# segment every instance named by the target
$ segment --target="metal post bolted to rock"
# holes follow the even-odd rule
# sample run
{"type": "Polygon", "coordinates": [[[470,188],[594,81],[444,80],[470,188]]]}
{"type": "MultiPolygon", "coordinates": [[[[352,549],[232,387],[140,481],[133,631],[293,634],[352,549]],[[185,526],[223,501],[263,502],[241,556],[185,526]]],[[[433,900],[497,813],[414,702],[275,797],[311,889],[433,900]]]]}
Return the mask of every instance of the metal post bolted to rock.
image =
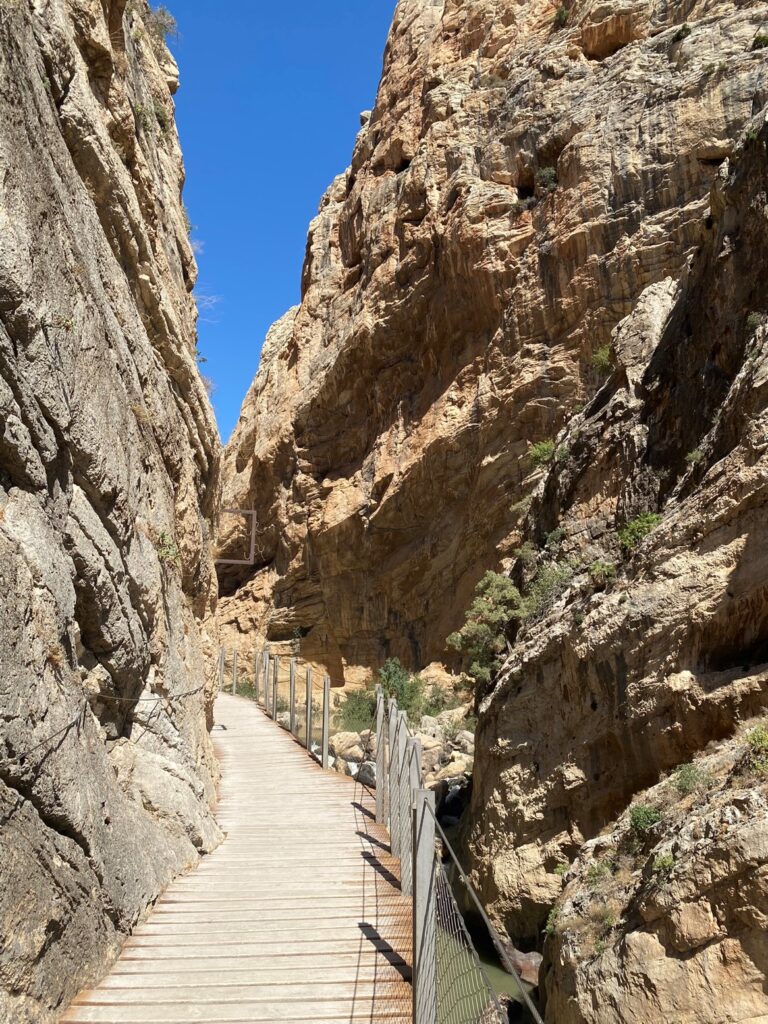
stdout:
{"type": "Polygon", "coordinates": [[[312,735],[312,668],[308,666],[306,670],[306,750],[311,753],[312,735]]]}
{"type": "Polygon", "coordinates": [[[237,690],[238,660],[238,655],[236,649],[233,653],[232,682],[232,693],[236,694],[237,690]]]}
{"type": "Polygon", "coordinates": [[[219,692],[223,691],[224,685],[225,665],[226,653],[224,647],[221,647],[219,652],[218,675],[218,686],[219,692]]]}
{"type": "Polygon", "coordinates": [[[271,707],[271,716],[273,720],[276,720],[277,714],[277,699],[278,691],[279,669],[279,657],[275,656],[273,660],[272,694],[271,707]]]}
{"type": "Polygon", "coordinates": [[[323,679],[323,696],[322,719],[322,758],[321,762],[324,769],[329,768],[329,750],[330,728],[330,679],[326,674],[323,679]]]}
{"type": "Polygon", "coordinates": [[[377,824],[386,824],[386,752],[385,731],[386,725],[385,704],[382,686],[378,684],[376,688],[376,818],[377,824]]]}
{"type": "Polygon", "coordinates": [[[429,790],[417,789],[414,796],[412,816],[413,964],[413,1024],[436,1024],[436,899],[434,861],[435,855],[435,793],[429,790]]]}
{"type": "Polygon", "coordinates": [[[389,757],[388,786],[390,847],[393,855],[399,858],[400,838],[400,816],[399,783],[397,767],[397,740],[400,724],[399,714],[396,699],[390,698],[388,709],[388,735],[389,757]]]}
{"type": "Polygon", "coordinates": [[[289,664],[289,726],[291,734],[295,736],[296,730],[296,659],[292,657],[289,664]]]}
{"type": "MultiPolygon", "coordinates": [[[[408,808],[412,808],[416,793],[422,786],[421,770],[422,758],[421,740],[410,736],[406,738],[405,765],[402,773],[404,777],[403,781],[408,793],[408,808]]],[[[412,891],[412,829],[409,815],[408,823],[402,822],[402,829],[401,833],[403,845],[401,852],[401,888],[404,895],[410,895],[412,891]]]]}

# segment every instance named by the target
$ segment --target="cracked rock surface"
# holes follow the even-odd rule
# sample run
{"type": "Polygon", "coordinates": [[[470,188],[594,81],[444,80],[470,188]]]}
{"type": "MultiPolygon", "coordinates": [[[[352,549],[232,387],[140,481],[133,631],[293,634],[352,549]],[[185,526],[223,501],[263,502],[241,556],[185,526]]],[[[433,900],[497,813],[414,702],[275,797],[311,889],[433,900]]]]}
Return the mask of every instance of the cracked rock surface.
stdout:
{"type": "Polygon", "coordinates": [[[211,815],[216,773],[206,725],[214,688],[205,673],[203,616],[213,608],[215,592],[208,542],[218,479],[218,434],[195,360],[194,262],[181,203],[183,168],[172,113],[178,73],[167,49],[153,38],[146,5],[115,0],[1,0],[0,5],[0,636],[0,1019],[20,1024],[50,1021],[80,988],[103,973],[127,932],[173,876],[193,864],[221,838],[211,815]]]}

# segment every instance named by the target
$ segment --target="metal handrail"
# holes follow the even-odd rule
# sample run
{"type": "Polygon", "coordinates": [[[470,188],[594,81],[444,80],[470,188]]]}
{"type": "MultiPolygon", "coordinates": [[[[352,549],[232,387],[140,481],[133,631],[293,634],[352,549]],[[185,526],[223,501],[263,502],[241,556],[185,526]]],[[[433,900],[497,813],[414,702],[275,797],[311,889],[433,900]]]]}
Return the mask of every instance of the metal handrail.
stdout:
{"type": "MultiPolygon", "coordinates": [[[[386,698],[380,685],[376,687],[376,704],[364,753],[371,754],[372,737],[376,735],[376,822],[389,828],[391,853],[401,862],[401,888],[404,895],[412,895],[414,940],[413,969],[414,1024],[437,1024],[437,954],[440,930],[444,923],[437,920],[448,898],[451,921],[457,920],[453,931],[460,930],[476,976],[475,986],[488,997],[485,1011],[478,1012],[477,1023],[490,1021],[489,1012],[497,1013],[500,1022],[505,1017],[470,936],[435,851],[435,840],[438,835],[488,931],[503,967],[515,980],[522,1002],[536,1024],[544,1023],[436,816],[433,791],[424,789],[421,742],[410,727],[406,713],[398,709],[396,699],[386,698]],[[436,897],[440,877],[444,879],[441,900],[436,897]]],[[[312,666],[292,657],[281,680],[281,658],[264,651],[254,656],[254,695],[270,717],[277,721],[277,700],[281,683],[289,686],[288,730],[325,769],[330,766],[330,678],[326,673],[320,682],[313,677],[312,666]],[[315,695],[321,696],[321,731],[315,754],[314,729],[315,695]],[[305,709],[304,738],[298,736],[297,713],[303,699],[305,709]],[[303,680],[299,680],[298,669],[301,664],[306,672],[303,680]]],[[[223,690],[226,659],[223,647],[219,659],[219,683],[223,690]]],[[[232,654],[232,690],[237,692],[237,651],[232,654]]],[[[459,978],[467,986],[466,971],[459,978]]]]}
{"type": "Polygon", "coordinates": [[[509,958],[504,945],[483,906],[475,890],[463,869],[453,848],[437,818],[434,811],[430,806],[429,810],[434,820],[435,827],[440,836],[442,843],[483,921],[487,929],[499,957],[506,971],[513,976],[517,984],[522,999],[531,1015],[538,1024],[543,1024],[542,1019],[522,981],[509,958]]]}

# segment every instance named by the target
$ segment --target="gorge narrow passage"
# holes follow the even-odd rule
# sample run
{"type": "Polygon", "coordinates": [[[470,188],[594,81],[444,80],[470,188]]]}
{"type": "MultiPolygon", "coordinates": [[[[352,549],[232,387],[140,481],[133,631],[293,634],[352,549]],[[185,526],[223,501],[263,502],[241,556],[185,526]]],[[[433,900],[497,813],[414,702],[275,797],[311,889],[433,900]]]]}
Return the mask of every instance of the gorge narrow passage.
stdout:
{"type": "Polygon", "coordinates": [[[386,829],[375,824],[374,798],[352,779],[323,771],[250,700],[221,694],[216,705],[215,747],[223,769],[217,818],[227,838],[196,870],[176,880],[158,901],[149,919],[136,928],[109,976],[95,989],[82,993],[61,1020],[67,1024],[181,1024],[185,1022],[300,1022],[411,1021],[410,961],[411,951],[410,900],[400,894],[397,861],[391,856],[386,829]]]}

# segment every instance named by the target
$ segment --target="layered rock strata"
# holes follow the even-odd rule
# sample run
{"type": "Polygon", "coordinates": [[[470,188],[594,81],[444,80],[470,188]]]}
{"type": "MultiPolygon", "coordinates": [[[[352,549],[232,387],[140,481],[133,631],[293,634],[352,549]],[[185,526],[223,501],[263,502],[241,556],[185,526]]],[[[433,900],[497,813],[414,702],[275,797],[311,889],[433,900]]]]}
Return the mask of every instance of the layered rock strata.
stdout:
{"type": "Polygon", "coordinates": [[[180,196],[184,174],[172,112],[178,72],[145,3],[119,0],[0,0],[0,617],[0,1019],[20,1024],[51,1021],[79,988],[102,973],[129,928],[172,877],[220,841],[209,809],[214,797],[214,769],[205,716],[212,695],[204,672],[201,620],[216,600],[208,544],[218,473],[218,436],[195,360],[194,262],[180,196]]]}
{"type": "MultiPolygon", "coordinates": [[[[768,461],[768,335],[760,268],[768,267],[768,130],[762,110],[715,178],[706,215],[706,237],[681,276],[650,286],[615,334],[616,367],[608,383],[558,437],[559,453],[535,491],[527,522],[529,534],[543,545],[536,568],[518,563],[514,574],[523,587],[545,567],[562,571],[561,584],[536,620],[522,624],[513,653],[481,706],[470,843],[478,883],[497,920],[522,944],[535,944],[561,884],[556,865],[568,861],[623,810],[636,792],[768,705],[768,461]],[[627,535],[617,528],[646,516],[647,535],[627,551],[627,535]]],[[[639,966],[634,973],[662,1002],[673,995],[639,966]]],[[[634,1020],[631,1000],[607,1017],[588,1012],[585,1020],[634,1020]]],[[[721,989],[714,1010],[725,1012],[729,990],[721,989]]],[[[765,962],[757,958],[751,967],[765,985],[765,962]]],[[[663,955],[674,959],[683,953],[670,939],[663,955]]]]}
{"type": "MultiPolygon", "coordinates": [[[[404,0],[397,6],[376,105],[359,134],[350,168],[332,183],[309,230],[301,303],[273,327],[225,460],[226,505],[258,512],[256,565],[223,567],[221,622],[232,643],[247,648],[301,636],[303,656],[323,662],[334,677],[397,655],[415,668],[445,657],[444,638],[456,627],[483,570],[509,558],[519,541],[525,497],[536,479],[526,455],[530,443],[554,436],[601,382],[593,360],[648,285],[679,277],[705,236],[709,191],[717,171],[760,104],[765,84],[765,53],[749,49],[765,18],[765,4],[627,5],[620,9],[593,2],[571,6],[566,25],[558,29],[550,3],[483,0],[432,3],[404,0]]],[[[232,559],[248,556],[250,520],[227,516],[219,553],[232,559]]]]}

